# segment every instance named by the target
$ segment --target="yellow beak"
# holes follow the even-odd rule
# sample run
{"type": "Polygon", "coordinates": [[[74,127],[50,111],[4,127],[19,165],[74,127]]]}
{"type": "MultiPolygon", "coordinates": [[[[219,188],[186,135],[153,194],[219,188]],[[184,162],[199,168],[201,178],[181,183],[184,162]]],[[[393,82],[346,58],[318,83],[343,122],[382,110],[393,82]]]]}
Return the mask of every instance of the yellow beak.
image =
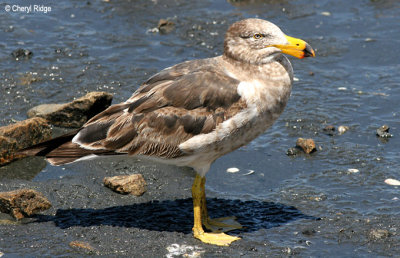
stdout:
{"type": "Polygon", "coordinates": [[[288,40],[289,44],[285,45],[274,45],[272,46],[282,50],[282,53],[288,54],[301,59],[307,57],[315,57],[315,53],[314,51],[309,44],[304,41],[303,40],[291,37],[285,35],[286,39],[288,40]]]}

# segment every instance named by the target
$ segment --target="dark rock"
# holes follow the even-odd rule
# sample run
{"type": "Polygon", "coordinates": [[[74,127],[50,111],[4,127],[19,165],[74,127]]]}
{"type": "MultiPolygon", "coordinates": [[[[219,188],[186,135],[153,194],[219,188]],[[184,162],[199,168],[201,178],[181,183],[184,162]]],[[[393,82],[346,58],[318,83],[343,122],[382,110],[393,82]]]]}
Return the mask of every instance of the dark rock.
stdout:
{"type": "Polygon", "coordinates": [[[296,142],[296,146],[301,148],[304,152],[308,154],[313,152],[316,151],[316,147],[315,143],[313,139],[308,139],[298,138],[296,142]]]}
{"type": "Polygon", "coordinates": [[[42,118],[37,117],[18,122],[17,123],[2,127],[0,127],[0,166],[8,163],[15,159],[21,158],[22,156],[13,154],[18,150],[34,145],[51,138],[51,129],[47,122],[42,118]]]}
{"type": "Polygon", "coordinates": [[[252,247],[248,247],[247,250],[252,252],[256,252],[259,250],[254,246],[250,246],[252,247]]]}
{"type": "Polygon", "coordinates": [[[286,154],[289,156],[293,156],[298,155],[301,151],[301,149],[296,147],[293,147],[288,149],[286,154]]]}
{"type": "Polygon", "coordinates": [[[325,131],[329,131],[327,132],[331,131],[335,131],[336,130],[335,126],[331,125],[327,125],[323,130],[325,131]]]}
{"type": "Polygon", "coordinates": [[[15,28],[13,25],[10,25],[4,29],[4,32],[13,32],[15,28]]]}
{"type": "Polygon", "coordinates": [[[20,48],[18,49],[13,51],[11,54],[16,60],[25,59],[30,59],[33,55],[33,53],[29,50],[24,49],[20,48]]]}
{"type": "Polygon", "coordinates": [[[56,54],[60,54],[64,52],[64,50],[60,48],[58,48],[54,50],[56,54]]]}
{"type": "Polygon", "coordinates": [[[331,136],[335,135],[336,128],[334,128],[336,127],[332,125],[328,125],[324,128],[323,129],[324,133],[326,133],[326,134],[331,136]]]}
{"type": "Polygon", "coordinates": [[[393,137],[393,135],[389,133],[389,131],[390,127],[388,125],[384,125],[380,127],[376,130],[376,134],[378,137],[385,138],[389,138],[393,137]]]}
{"type": "Polygon", "coordinates": [[[316,230],[312,229],[306,229],[302,231],[302,234],[307,236],[311,236],[315,234],[316,232],[316,230]]]}
{"type": "Polygon", "coordinates": [[[25,217],[29,217],[36,213],[49,209],[51,207],[51,203],[40,193],[34,190],[30,189],[23,189],[7,192],[0,192],[0,212],[7,213],[11,215],[17,219],[21,219],[25,217]]]}
{"type": "Polygon", "coordinates": [[[169,33],[174,29],[175,25],[175,23],[171,21],[164,19],[160,19],[157,27],[160,33],[164,34],[168,34],[169,33]]]}
{"type": "Polygon", "coordinates": [[[63,104],[45,104],[37,106],[31,109],[27,113],[29,117],[41,117],[45,119],[50,123],[57,126],[61,127],[74,128],[78,128],[82,126],[85,122],[95,115],[106,109],[106,108],[110,106],[112,99],[112,94],[104,92],[90,92],[84,96],[71,102],[63,104]]]}
{"type": "Polygon", "coordinates": [[[105,177],[103,181],[105,186],[111,189],[116,192],[124,194],[132,194],[136,196],[141,196],[145,191],[146,193],[146,182],[141,174],[134,174],[130,175],[125,175],[110,177],[105,177]]]}

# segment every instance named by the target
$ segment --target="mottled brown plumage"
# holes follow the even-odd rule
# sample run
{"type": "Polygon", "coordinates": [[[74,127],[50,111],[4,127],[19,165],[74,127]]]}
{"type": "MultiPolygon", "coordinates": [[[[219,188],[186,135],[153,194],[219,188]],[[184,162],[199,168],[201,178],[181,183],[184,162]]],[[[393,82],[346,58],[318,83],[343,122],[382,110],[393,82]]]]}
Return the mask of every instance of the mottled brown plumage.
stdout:
{"type": "Polygon", "coordinates": [[[289,97],[293,73],[290,63],[278,46],[288,44],[285,35],[274,25],[261,19],[248,19],[233,24],[225,34],[224,55],[212,58],[188,61],[165,69],[148,79],[126,102],[114,105],[92,118],[74,134],[70,134],[37,146],[24,150],[25,154],[46,156],[51,163],[57,165],[67,163],[92,154],[99,155],[123,154],[148,156],[160,161],[183,166],[192,166],[203,176],[215,159],[249,142],[267,129],[283,110],[289,97]]]}

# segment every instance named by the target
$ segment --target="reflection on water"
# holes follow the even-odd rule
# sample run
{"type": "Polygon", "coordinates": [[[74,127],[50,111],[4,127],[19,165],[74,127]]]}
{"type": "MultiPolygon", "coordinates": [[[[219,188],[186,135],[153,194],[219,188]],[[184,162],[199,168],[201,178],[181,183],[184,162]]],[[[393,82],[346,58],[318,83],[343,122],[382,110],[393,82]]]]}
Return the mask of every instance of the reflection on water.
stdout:
{"type": "Polygon", "coordinates": [[[43,157],[29,157],[19,160],[15,161],[5,166],[0,166],[0,180],[8,179],[12,179],[31,180],[46,167],[47,164],[43,157]]]}

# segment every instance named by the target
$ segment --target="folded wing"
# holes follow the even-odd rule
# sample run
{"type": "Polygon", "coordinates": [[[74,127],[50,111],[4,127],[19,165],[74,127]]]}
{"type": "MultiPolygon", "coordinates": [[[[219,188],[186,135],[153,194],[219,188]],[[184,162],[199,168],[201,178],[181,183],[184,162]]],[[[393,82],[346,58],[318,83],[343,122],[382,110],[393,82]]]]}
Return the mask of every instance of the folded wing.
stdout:
{"type": "Polygon", "coordinates": [[[224,73],[213,59],[204,59],[185,62],[166,69],[155,75],[142,85],[126,102],[112,106],[92,118],[74,135],[70,135],[62,140],[52,140],[57,146],[48,146],[44,143],[36,155],[45,155],[50,162],[57,165],[69,162],[91,154],[100,155],[122,154],[155,156],[165,158],[174,158],[186,155],[178,146],[183,142],[196,135],[209,133],[215,129],[217,125],[233,116],[241,110],[243,104],[237,92],[238,81],[224,73]],[[43,150],[43,146],[47,146],[47,149],[43,150]]]}

